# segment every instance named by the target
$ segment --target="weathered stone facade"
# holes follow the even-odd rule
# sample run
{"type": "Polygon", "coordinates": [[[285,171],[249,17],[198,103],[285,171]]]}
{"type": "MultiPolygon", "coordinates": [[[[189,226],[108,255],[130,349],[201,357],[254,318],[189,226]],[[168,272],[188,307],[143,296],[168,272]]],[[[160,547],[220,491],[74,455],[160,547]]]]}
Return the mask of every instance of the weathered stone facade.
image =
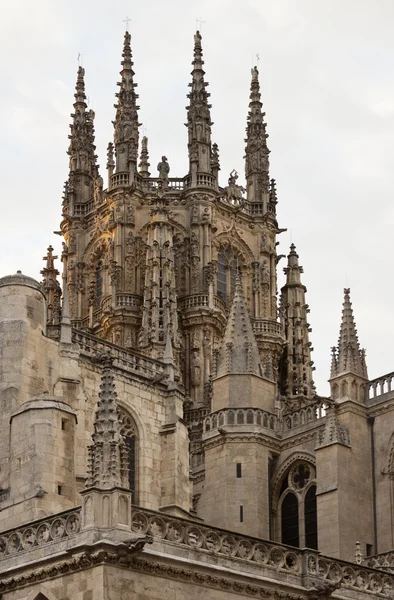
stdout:
{"type": "Polygon", "coordinates": [[[173,177],[169,159],[163,155],[157,164],[158,177],[151,177],[147,137],[142,138],[139,158],[139,127],[130,35],[125,34],[113,140],[108,146],[106,188],[95,160],[94,113],[86,107],[84,69],[78,71],[69,149],[70,169],[63,200],[63,282],[60,286],[53,248],[48,247],[41,284],[21,273],[0,278],[0,593],[8,600],[82,599],[231,598],[300,599],[394,597],[393,552],[394,397],[391,387],[394,373],[369,382],[364,351],[360,349],[348,289],[345,294],[338,346],[332,349],[331,398],[323,398],[315,391],[306,292],[295,246],[291,245],[285,269],[286,283],[277,295],[277,236],[282,232],[276,219],[277,190],[269,174],[269,153],[257,68],[252,70],[245,154],[246,189],[237,183],[238,173],[233,169],[224,188],[219,185],[219,150],[212,137],[209,97],[203,67],[201,34],[196,32],[187,117],[189,169],[184,177],[173,177]]]}

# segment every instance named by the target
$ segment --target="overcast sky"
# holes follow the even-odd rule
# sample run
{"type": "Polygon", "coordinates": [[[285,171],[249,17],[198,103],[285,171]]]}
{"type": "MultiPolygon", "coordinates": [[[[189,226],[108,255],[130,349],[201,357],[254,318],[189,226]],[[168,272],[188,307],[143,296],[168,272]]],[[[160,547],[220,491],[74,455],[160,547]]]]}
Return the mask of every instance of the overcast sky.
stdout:
{"type": "Polygon", "coordinates": [[[98,2],[91,0],[3,0],[0,27],[0,62],[2,77],[0,105],[2,209],[0,244],[0,276],[20,270],[37,278],[49,242],[60,252],[60,239],[51,233],[59,227],[62,190],[68,167],[67,149],[78,53],[82,55],[88,97],[96,115],[96,144],[104,177],[107,145],[112,138],[113,105],[120,65],[125,16],[131,16],[132,47],[141,109],[140,117],[149,137],[151,165],[155,166],[163,153],[169,158],[172,176],[183,176],[187,169],[185,110],[197,17],[201,18],[206,76],[212,101],[213,139],[219,145],[221,160],[221,185],[225,185],[229,171],[234,168],[243,173],[244,138],[251,68],[259,54],[259,70],[271,152],[271,176],[277,178],[279,225],[289,231],[280,236],[279,253],[286,253],[291,240],[296,244],[304,270],[316,368],[315,378],[320,394],[327,394],[331,346],[337,343],[344,287],[349,285],[361,344],[366,348],[370,379],[394,370],[392,339],[394,332],[393,295],[394,203],[394,1],[390,0],[204,0],[197,3],[183,0],[98,2]]]}

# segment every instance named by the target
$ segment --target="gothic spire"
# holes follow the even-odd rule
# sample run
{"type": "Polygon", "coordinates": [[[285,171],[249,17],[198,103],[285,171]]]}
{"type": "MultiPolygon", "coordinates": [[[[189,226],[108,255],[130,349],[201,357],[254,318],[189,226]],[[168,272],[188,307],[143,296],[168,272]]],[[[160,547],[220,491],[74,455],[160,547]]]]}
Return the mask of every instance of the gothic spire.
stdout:
{"type": "Polygon", "coordinates": [[[114,123],[114,137],[116,157],[116,172],[121,171],[128,171],[130,174],[130,184],[137,170],[139,129],[137,100],[138,96],[135,91],[137,85],[134,81],[134,76],[131,47],[130,43],[131,39],[130,33],[125,31],[124,42],[122,57],[121,81],[117,85],[121,88],[116,95],[118,102],[114,105],[116,109],[116,114],[114,123]]]}
{"type": "Polygon", "coordinates": [[[350,288],[344,288],[344,299],[342,313],[342,318],[338,343],[337,347],[333,347],[333,356],[331,372],[331,378],[344,373],[351,372],[364,378],[368,378],[365,357],[365,350],[360,348],[350,297],[350,288]]]}
{"type": "Polygon", "coordinates": [[[149,161],[148,144],[148,139],[145,135],[142,139],[142,145],[140,157],[139,168],[139,174],[143,177],[150,177],[149,167],[150,165],[149,161]]]}
{"type": "Polygon", "coordinates": [[[120,431],[120,424],[117,412],[117,396],[114,381],[114,377],[111,369],[113,360],[110,355],[104,355],[98,358],[103,367],[99,395],[99,399],[94,421],[93,444],[88,447],[88,463],[86,488],[94,487],[101,489],[111,489],[117,487],[128,488],[128,453],[126,445],[120,431]]]}
{"type": "Polygon", "coordinates": [[[238,273],[236,278],[233,298],[229,316],[227,322],[222,346],[218,357],[217,376],[219,377],[226,374],[241,374],[252,373],[256,375],[261,375],[260,356],[243,292],[242,283],[238,273]]]}
{"type": "Polygon", "coordinates": [[[70,126],[71,132],[69,136],[70,142],[68,152],[69,158],[70,175],[77,171],[93,177],[97,174],[98,167],[96,161],[97,157],[95,153],[94,116],[93,110],[87,110],[84,79],[85,73],[84,69],[80,66],[78,70],[75,92],[74,112],[71,115],[73,120],[70,126]]]}
{"type": "Polygon", "coordinates": [[[264,202],[263,194],[269,194],[269,150],[267,144],[268,135],[266,132],[266,125],[264,121],[265,114],[262,110],[263,105],[261,99],[258,68],[254,67],[251,72],[252,73],[250,93],[249,111],[247,116],[245,159],[245,173],[247,184],[247,192],[248,200],[254,202],[264,202]]]}
{"type": "Polygon", "coordinates": [[[192,77],[192,82],[188,84],[191,89],[188,96],[190,102],[187,108],[188,145],[189,157],[189,169],[192,176],[192,185],[197,185],[197,172],[207,173],[211,173],[211,167],[210,163],[211,153],[211,128],[212,124],[210,113],[211,106],[208,101],[210,95],[205,88],[209,85],[204,80],[205,71],[203,69],[204,62],[202,56],[201,34],[198,30],[194,37],[194,57],[192,63],[193,69],[191,73],[192,77]]]}
{"type": "Polygon", "coordinates": [[[304,269],[299,264],[299,258],[294,244],[291,244],[287,266],[283,269],[286,276],[286,283],[281,290],[282,294],[281,301],[282,312],[281,316],[287,343],[285,354],[285,360],[282,371],[281,378],[282,393],[292,396],[300,395],[309,396],[315,396],[315,389],[312,376],[313,364],[311,357],[311,344],[309,340],[310,326],[307,320],[307,316],[309,312],[309,307],[305,302],[306,287],[301,283],[301,275],[304,269]]]}

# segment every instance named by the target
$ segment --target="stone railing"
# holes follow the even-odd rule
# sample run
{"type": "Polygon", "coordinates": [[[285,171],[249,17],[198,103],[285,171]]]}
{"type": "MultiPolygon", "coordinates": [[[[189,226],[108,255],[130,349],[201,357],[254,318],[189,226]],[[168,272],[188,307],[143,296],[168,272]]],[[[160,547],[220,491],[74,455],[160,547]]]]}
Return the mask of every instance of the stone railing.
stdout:
{"type": "Polygon", "coordinates": [[[24,526],[10,530],[0,534],[0,560],[24,551],[30,550],[34,547],[42,546],[49,543],[61,540],[63,538],[74,536],[80,531],[80,518],[81,510],[78,506],[77,508],[58,514],[52,517],[38,520],[24,526]]]}
{"type": "Polygon", "coordinates": [[[277,418],[274,414],[255,408],[243,408],[241,409],[225,409],[219,410],[209,415],[204,419],[203,426],[203,432],[205,433],[219,428],[224,426],[229,427],[243,425],[257,425],[272,430],[276,430],[277,426],[277,418]]]}
{"type": "Polygon", "coordinates": [[[112,175],[111,178],[111,188],[128,186],[129,185],[129,181],[130,175],[128,171],[124,171],[126,172],[118,172],[112,175]]]}
{"type": "Polygon", "coordinates": [[[370,399],[377,398],[386,394],[394,393],[394,384],[393,386],[394,378],[394,372],[392,372],[368,382],[367,387],[368,392],[366,396],[370,399]]]}
{"type": "Polygon", "coordinates": [[[283,415],[283,427],[285,431],[304,425],[304,424],[311,423],[325,417],[326,411],[330,403],[320,400],[310,405],[283,415]]]}
{"type": "Polygon", "coordinates": [[[98,353],[109,353],[114,359],[114,366],[145,378],[165,378],[164,366],[161,362],[144,356],[111,343],[98,338],[92,335],[73,328],[72,341],[78,345],[82,354],[92,358],[98,353]]]}
{"type": "MultiPolygon", "coordinates": [[[[178,309],[185,310],[193,308],[209,308],[209,298],[208,294],[196,294],[192,295],[189,295],[178,299],[178,309]]],[[[217,296],[213,296],[213,308],[221,311],[226,312],[226,305],[224,301],[217,296]]]]}
{"type": "Polygon", "coordinates": [[[394,551],[384,553],[365,558],[363,564],[373,568],[387,571],[394,574],[394,551]]]}
{"type": "Polygon", "coordinates": [[[383,597],[393,598],[394,588],[394,578],[390,575],[386,575],[376,569],[372,569],[362,565],[347,562],[323,556],[317,553],[313,553],[309,550],[305,550],[306,566],[306,574],[311,578],[316,578],[332,584],[366,593],[366,597],[370,594],[378,594],[383,597]]]}
{"type": "Polygon", "coordinates": [[[237,534],[229,531],[203,525],[199,523],[132,506],[131,528],[135,533],[152,536],[155,540],[162,540],[189,547],[209,555],[232,559],[241,559],[249,563],[306,578],[314,585],[318,582],[334,586],[341,586],[366,593],[365,597],[372,593],[379,594],[383,597],[392,598],[394,590],[394,577],[381,571],[364,566],[322,556],[318,552],[307,549],[302,550],[265,540],[237,534]]]}
{"type": "Polygon", "coordinates": [[[266,319],[254,319],[253,322],[253,328],[255,335],[262,334],[269,334],[277,336],[282,336],[282,324],[272,320],[266,319]]]}
{"type": "Polygon", "coordinates": [[[202,422],[202,421],[206,416],[210,414],[210,409],[207,407],[202,407],[200,408],[192,409],[184,411],[184,418],[186,422],[190,425],[194,424],[198,424],[202,422]]]}
{"type": "Polygon", "coordinates": [[[141,306],[142,302],[142,297],[134,294],[120,293],[116,294],[116,308],[133,308],[137,309],[141,306]]]}
{"type": "Polygon", "coordinates": [[[132,509],[131,525],[133,532],[145,535],[149,535],[156,539],[160,539],[201,550],[211,554],[234,558],[239,558],[259,564],[266,564],[281,570],[293,573],[301,573],[302,565],[302,553],[297,549],[236,534],[232,532],[202,525],[196,522],[164,515],[160,513],[134,507],[132,509]]]}

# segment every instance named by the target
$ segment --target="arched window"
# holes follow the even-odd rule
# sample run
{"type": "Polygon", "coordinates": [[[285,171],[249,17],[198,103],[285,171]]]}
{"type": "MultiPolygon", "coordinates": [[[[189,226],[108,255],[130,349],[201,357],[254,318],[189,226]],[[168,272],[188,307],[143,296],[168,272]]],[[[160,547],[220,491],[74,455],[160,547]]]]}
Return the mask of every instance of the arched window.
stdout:
{"type": "Polygon", "coordinates": [[[279,522],[277,522],[277,536],[282,543],[303,548],[318,549],[317,528],[317,511],[316,496],[315,469],[313,465],[299,460],[289,467],[278,485],[276,499],[280,507],[279,522]]]}
{"type": "Polygon", "coordinates": [[[230,302],[234,291],[236,274],[239,269],[238,260],[238,255],[231,247],[227,246],[226,248],[221,248],[218,254],[218,265],[217,288],[217,295],[226,302],[230,302]]]}
{"type": "Polygon", "coordinates": [[[317,530],[317,514],[316,491],[316,486],[312,485],[308,490],[305,496],[304,505],[305,534],[305,546],[312,549],[317,549],[318,545],[317,530]]]}
{"type": "Polygon", "coordinates": [[[294,546],[299,547],[299,521],[298,500],[295,494],[289,491],[285,497],[282,503],[281,519],[282,523],[282,543],[294,546]]]}
{"type": "Polygon", "coordinates": [[[97,262],[96,271],[96,305],[98,308],[101,304],[102,299],[103,295],[103,265],[101,260],[97,262]]]}
{"type": "Polygon", "coordinates": [[[131,492],[131,497],[132,503],[137,503],[138,483],[138,431],[135,422],[129,414],[122,409],[118,409],[121,426],[121,433],[123,436],[129,452],[129,485],[131,492]]]}

